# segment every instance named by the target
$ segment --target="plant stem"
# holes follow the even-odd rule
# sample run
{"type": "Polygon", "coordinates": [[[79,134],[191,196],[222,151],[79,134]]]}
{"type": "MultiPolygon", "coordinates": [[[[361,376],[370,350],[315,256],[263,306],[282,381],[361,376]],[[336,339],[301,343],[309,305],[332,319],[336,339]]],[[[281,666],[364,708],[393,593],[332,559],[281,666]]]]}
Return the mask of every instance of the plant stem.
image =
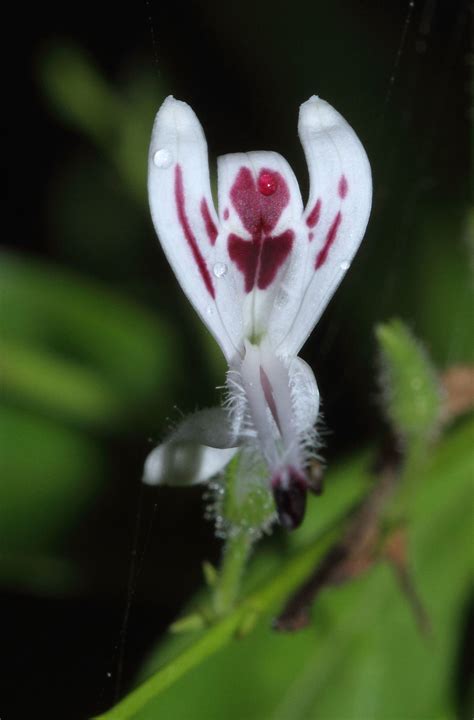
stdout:
{"type": "Polygon", "coordinates": [[[405,452],[405,456],[398,489],[391,504],[390,510],[390,514],[396,517],[409,517],[413,500],[413,496],[416,490],[420,477],[424,475],[426,464],[429,458],[427,441],[423,438],[410,438],[405,452]]]}
{"type": "Polygon", "coordinates": [[[237,601],[242,574],[252,546],[252,533],[247,529],[236,529],[228,538],[224,549],[222,566],[220,571],[213,598],[214,611],[218,617],[222,617],[228,614],[233,608],[237,601]]]}

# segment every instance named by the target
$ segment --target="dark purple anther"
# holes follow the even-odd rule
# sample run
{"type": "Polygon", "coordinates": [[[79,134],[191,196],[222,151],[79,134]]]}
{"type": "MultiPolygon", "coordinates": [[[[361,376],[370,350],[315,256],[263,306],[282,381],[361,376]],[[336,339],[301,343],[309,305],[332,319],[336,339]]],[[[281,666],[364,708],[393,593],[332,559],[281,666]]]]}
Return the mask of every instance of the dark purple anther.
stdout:
{"type": "Polygon", "coordinates": [[[306,506],[306,498],[308,486],[305,478],[295,469],[290,467],[281,471],[273,478],[272,483],[273,494],[280,523],[286,530],[294,530],[300,525],[304,518],[306,506]]]}

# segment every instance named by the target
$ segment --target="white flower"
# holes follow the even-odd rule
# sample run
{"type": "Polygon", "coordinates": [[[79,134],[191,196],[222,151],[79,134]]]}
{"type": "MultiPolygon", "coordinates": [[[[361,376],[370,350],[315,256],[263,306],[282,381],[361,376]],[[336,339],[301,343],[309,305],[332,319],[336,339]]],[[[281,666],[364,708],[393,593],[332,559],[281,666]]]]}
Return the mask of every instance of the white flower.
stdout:
{"type": "Polygon", "coordinates": [[[314,96],[301,106],[298,129],[309,169],[310,187],[308,203],[304,209],[296,177],[284,158],[277,153],[263,151],[225,155],[218,160],[218,214],[211,196],[206,139],[196,115],[187,104],[168,97],[158,112],[153,129],[149,157],[149,199],[154,225],[165,253],[183,289],[220,346],[228,362],[227,400],[222,408],[206,409],[184,420],[167,441],[152,452],[146,462],[144,481],[150,484],[167,483],[176,484],[206,481],[223,469],[237,451],[242,449],[246,477],[252,463],[265,463],[281,523],[288,528],[296,527],[303,519],[308,482],[307,466],[315,445],[314,427],[318,415],[319,393],[312,370],[297,355],[343,277],[364,235],[371,207],[371,171],[365,151],[351,127],[328,103],[314,96]]]}

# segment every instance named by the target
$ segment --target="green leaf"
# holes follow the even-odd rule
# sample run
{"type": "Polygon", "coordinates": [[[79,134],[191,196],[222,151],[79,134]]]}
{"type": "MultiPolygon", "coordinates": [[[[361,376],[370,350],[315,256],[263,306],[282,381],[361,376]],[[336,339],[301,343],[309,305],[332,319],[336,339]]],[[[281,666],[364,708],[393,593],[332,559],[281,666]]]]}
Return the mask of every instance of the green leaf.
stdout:
{"type": "Polygon", "coordinates": [[[382,351],[382,375],[381,382],[384,394],[386,412],[396,433],[409,442],[420,439],[426,442],[432,438],[438,426],[441,410],[441,393],[435,371],[421,345],[400,320],[394,320],[389,323],[377,326],[376,335],[382,351]]]}
{"type": "Polygon", "coordinates": [[[76,422],[101,426],[129,423],[132,412],[138,417],[161,398],[166,405],[172,377],[173,338],[169,329],[143,308],[99,286],[41,263],[25,262],[11,255],[3,254],[0,270],[0,282],[2,286],[2,302],[0,306],[0,323],[2,327],[3,352],[0,366],[3,372],[3,392],[17,403],[43,410],[76,422]]]}
{"type": "Polygon", "coordinates": [[[102,486],[104,469],[101,454],[93,442],[81,434],[31,414],[0,406],[1,469],[0,498],[0,581],[13,587],[28,588],[39,592],[64,591],[77,581],[77,570],[66,557],[65,550],[66,541],[84,511],[96,497],[102,486]]]}
{"type": "Polygon", "coordinates": [[[114,168],[119,172],[124,183],[134,200],[144,207],[146,203],[146,158],[153,119],[158,107],[165,97],[164,89],[156,87],[156,77],[150,71],[137,73],[129,87],[118,91],[104,78],[101,71],[80,47],[56,44],[45,52],[40,65],[40,82],[51,105],[65,123],[80,131],[98,147],[114,168]]]}
{"type": "Polygon", "coordinates": [[[103,78],[91,60],[82,49],[69,45],[55,45],[45,52],[40,68],[40,77],[44,90],[52,105],[60,114],[64,120],[91,137],[100,145],[107,148],[112,147],[117,137],[117,128],[126,111],[122,101],[103,78]]]}
{"type": "Polygon", "coordinates": [[[123,409],[119,398],[113,388],[92,370],[88,370],[44,351],[8,342],[2,344],[2,356],[0,363],[3,387],[9,397],[18,400],[24,405],[26,400],[29,407],[41,409],[55,416],[66,416],[74,420],[87,423],[102,424],[110,423],[123,409]]]}

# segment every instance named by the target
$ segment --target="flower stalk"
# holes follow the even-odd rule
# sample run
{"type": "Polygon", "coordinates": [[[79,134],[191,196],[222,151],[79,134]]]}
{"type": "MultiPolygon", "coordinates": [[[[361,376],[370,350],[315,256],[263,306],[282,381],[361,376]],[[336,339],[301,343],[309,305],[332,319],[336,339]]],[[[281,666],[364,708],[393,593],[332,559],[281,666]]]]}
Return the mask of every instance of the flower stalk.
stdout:
{"type": "Polygon", "coordinates": [[[255,539],[251,532],[247,529],[240,528],[227,539],[224,548],[222,566],[216,584],[213,597],[213,610],[216,617],[223,617],[230,613],[237,603],[239,595],[242,576],[255,539]]]}
{"type": "Polygon", "coordinates": [[[227,467],[222,481],[213,487],[217,498],[213,508],[218,532],[225,539],[221,568],[215,583],[212,604],[215,617],[222,617],[228,614],[237,604],[243,572],[254,544],[271,525],[275,518],[275,507],[272,494],[266,482],[265,467],[262,463],[256,463],[241,450],[232,460],[227,467]]]}

